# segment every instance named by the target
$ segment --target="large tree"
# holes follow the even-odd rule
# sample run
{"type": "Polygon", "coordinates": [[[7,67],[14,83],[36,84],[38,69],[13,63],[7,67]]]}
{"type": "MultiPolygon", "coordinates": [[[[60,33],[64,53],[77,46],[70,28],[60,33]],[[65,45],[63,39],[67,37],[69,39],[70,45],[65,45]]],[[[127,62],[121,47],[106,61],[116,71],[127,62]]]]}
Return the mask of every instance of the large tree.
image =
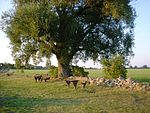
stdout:
{"type": "Polygon", "coordinates": [[[6,33],[11,42],[12,52],[14,59],[18,59],[24,64],[28,63],[31,58],[35,61],[41,61],[41,58],[45,57],[49,59],[53,53],[55,54],[58,61],[58,77],[62,77],[69,76],[70,71],[69,66],[73,59],[81,59],[84,61],[91,59],[95,61],[99,59],[102,56],[109,56],[115,53],[122,54],[128,56],[132,54],[133,38],[133,32],[135,15],[135,11],[131,4],[132,0],[13,0],[14,8],[4,13],[2,17],[2,23],[3,29],[6,33]]]}

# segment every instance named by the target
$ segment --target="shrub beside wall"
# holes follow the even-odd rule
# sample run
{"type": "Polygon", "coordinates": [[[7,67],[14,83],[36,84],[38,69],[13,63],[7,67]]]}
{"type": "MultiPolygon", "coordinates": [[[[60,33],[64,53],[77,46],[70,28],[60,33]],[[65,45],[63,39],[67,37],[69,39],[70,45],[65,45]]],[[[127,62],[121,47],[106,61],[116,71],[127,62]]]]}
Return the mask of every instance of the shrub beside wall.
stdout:
{"type": "Polygon", "coordinates": [[[127,72],[127,71],[125,67],[125,61],[124,57],[123,57],[119,55],[115,55],[110,58],[104,58],[101,60],[102,68],[103,66],[103,71],[105,75],[106,78],[118,78],[120,76],[126,78],[127,72]]]}

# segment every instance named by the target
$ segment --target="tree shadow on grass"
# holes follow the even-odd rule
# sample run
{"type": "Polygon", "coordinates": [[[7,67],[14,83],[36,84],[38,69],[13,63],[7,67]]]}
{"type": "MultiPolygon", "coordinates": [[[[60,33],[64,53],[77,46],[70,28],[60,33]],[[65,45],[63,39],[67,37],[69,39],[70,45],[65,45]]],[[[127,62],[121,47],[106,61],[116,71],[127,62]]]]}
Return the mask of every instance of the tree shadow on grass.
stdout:
{"type": "MultiPolygon", "coordinates": [[[[63,98],[59,99],[55,98],[50,98],[44,99],[46,98],[39,98],[41,97],[37,98],[26,97],[12,96],[2,96],[4,97],[0,97],[0,109],[3,109],[5,112],[7,107],[8,110],[17,109],[14,111],[18,110],[16,111],[21,110],[22,112],[22,109],[25,109],[29,111],[34,107],[37,106],[43,107],[50,106],[67,106],[78,105],[82,103],[81,100],[82,102],[82,100],[67,98],[63,98]]],[[[11,111],[11,113],[15,113],[13,112],[11,111]]]]}
{"type": "Polygon", "coordinates": [[[24,97],[20,97],[12,96],[14,97],[7,96],[3,96],[5,97],[0,97],[0,106],[13,107],[29,106],[33,106],[38,104],[39,105],[45,106],[46,105],[70,105],[75,104],[73,105],[80,104],[81,102],[81,100],[74,99],[68,98],[58,99],[54,98],[46,99],[40,98],[42,99],[38,98],[34,98],[24,97]]]}

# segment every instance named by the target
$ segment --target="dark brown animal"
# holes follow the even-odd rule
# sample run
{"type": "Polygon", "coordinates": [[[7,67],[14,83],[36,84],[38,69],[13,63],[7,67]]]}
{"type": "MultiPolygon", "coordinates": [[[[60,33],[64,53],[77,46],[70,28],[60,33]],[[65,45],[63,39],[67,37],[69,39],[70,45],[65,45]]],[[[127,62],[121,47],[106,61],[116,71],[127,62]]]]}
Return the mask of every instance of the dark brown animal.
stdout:
{"type": "Polygon", "coordinates": [[[35,81],[37,82],[38,81],[42,81],[42,75],[38,74],[37,73],[34,77],[35,81]]]}
{"type": "Polygon", "coordinates": [[[45,83],[47,80],[50,80],[50,76],[47,74],[48,75],[43,75],[41,79],[41,83],[44,79],[45,83]]]}

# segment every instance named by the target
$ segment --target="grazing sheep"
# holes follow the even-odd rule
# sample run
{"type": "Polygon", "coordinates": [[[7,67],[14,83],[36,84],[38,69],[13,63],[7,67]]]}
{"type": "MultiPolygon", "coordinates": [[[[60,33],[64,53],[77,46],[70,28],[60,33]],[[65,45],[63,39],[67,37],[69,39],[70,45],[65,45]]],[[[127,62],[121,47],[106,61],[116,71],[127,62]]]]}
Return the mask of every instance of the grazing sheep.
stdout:
{"type": "Polygon", "coordinates": [[[42,75],[38,74],[37,73],[34,77],[35,81],[38,82],[36,81],[41,81],[42,77],[42,75]]]}
{"type": "Polygon", "coordinates": [[[41,83],[44,79],[45,83],[47,80],[50,80],[50,76],[47,74],[45,75],[43,75],[41,79],[41,83]]]}

